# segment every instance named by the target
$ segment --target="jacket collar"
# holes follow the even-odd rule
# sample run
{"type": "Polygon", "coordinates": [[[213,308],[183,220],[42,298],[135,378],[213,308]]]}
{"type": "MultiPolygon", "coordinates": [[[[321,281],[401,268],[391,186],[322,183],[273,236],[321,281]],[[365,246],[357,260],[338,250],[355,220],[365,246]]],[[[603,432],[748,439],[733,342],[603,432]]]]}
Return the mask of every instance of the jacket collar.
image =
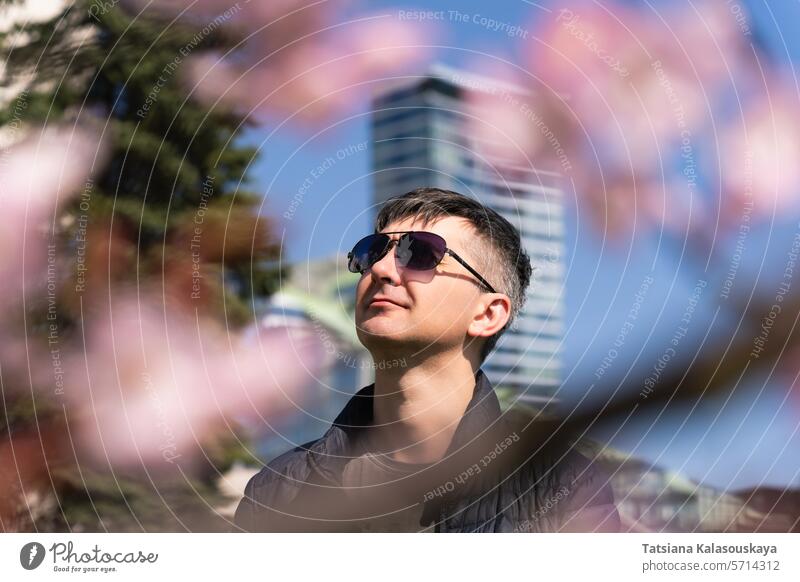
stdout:
{"type": "MultiPolygon", "coordinates": [[[[309,459],[313,468],[326,480],[338,484],[343,465],[359,454],[357,438],[372,421],[373,411],[374,383],[359,390],[348,402],[327,431],[309,450],[309,459]]],[[[479,369],[475,376],[476,382],[472,397],[457,427],[445,457],[462,448],[494,423],[501,415],[500,405],[492,385],[483,371],[479,369]]]]}

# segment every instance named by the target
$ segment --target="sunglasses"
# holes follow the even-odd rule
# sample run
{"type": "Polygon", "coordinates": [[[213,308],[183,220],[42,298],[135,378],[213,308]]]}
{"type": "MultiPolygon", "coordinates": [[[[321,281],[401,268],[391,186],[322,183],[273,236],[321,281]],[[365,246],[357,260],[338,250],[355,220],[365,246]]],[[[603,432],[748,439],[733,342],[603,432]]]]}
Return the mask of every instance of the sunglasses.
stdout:
{"type": "Polygon", "coordinates": [[[422,231],[398,231],[400,232],[378,233],[369,235],[360,240],[348,255],[348,268],[350,272],[361,274],[383,258],[388,253],[392,246],[396,245],[396,259],[399,266],[415,271],[428,271],[434,269],[443,259],[446,254],[450,255],[471,273],[492,293],[497,293],[490,283],[457,254],[447,247],[445,239],[434,233],[422,231]],[[399,234],[403,235],[395,242],[391,239],[390,234],[399,234]]]}

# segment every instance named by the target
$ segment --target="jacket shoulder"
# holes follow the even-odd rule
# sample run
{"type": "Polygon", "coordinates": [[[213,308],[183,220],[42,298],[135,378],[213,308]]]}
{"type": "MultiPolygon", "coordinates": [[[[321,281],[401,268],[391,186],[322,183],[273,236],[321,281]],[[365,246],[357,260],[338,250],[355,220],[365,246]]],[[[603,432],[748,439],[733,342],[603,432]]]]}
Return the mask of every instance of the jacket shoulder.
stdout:
{"type": "MultiPolygon", "coordinates": [[[[536,531],[589,532],[620,532],[620,520],[614,498],[611,476],[598,454],[591,454],[580,441],[551,443],[544,447],[542,453],[530,457],[524,464],[522,473],[527,486],[535,483],[532,504],[527,504],[528,520],[536,531]]],[[[524,412],[509,414],[509,424],[514,428],[531,421],[530,415],[524,412]]]]}
{"type": "Polygon", "coordinates": [[[269,521],[280,516],[279,508],[284,506],[293,500],[308,477],[309,469],[306,459],[309,449],[321,439],[315,439],[283,453],[276,457],[260,470],[257,474],[250,478],[245,488],[244,495],[236,510],[234,521],[237,528],[247,531],[263,531],[268,528],[269,521]]]}
{"type": "Polygon", "coordinates": [[[557,499],[550,502],[554,510],[551,522],[557,532],[618,532],[620,528],[620,520],[615,502],[610,475],[599,460],[590,458],[575,448],[570,446],[559,459],[554,461],[553,478],[549,493],[557,499]]]}

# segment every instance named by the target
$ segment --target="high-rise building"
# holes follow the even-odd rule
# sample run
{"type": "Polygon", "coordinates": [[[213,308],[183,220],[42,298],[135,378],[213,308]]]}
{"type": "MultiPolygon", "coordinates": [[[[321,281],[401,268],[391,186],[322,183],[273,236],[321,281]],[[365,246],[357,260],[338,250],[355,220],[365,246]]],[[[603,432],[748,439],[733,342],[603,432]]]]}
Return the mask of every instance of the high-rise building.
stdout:
{"type": "Polygon", "coordinates": [[[499,81],[436,65],[425,76],[403,79],[383,88],[373,101],[372,126],[375,212],[389,198],[423,186],[451,189],[471,196],[500,213],[520,230],[524,246],[536,271],[527,295],[527,304],[513,327],[507,331],[482,367],[496,387],[508,388],[522,401],[539,406],[553,402],[560,379],[560,348],[563,330],[563,288],[564,268],[563,235],[563,195],[558,172],[523,166],[500,158],[470,130],[469,119],[472,114],[466,100],[469,91],[484,91],[495,95],[515,93],[522,99],[527,95],[524,89],[499,81]]]}

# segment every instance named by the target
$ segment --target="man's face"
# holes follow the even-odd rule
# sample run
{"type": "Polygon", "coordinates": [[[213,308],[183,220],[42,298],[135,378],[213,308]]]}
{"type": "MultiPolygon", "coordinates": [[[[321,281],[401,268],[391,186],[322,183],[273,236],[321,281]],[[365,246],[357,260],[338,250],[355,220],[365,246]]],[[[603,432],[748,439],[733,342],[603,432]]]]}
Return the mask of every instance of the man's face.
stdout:
{"type": "MultiPolygon", "coordinates": [[[[424,272],[408,270],[398,264],[396,253],[411,252],[396,244],[384,257],[363,273],[357,287],[355,317],[359,340],[376,356],[376,351],[389,350],[385,357],[433,348],[437,351],[463,345],[465,337],[476,314],[482,311],[483,288],[473,275],[448,254],[434,270],[424,272]],[[376,301],[377,297],[390,300],[376,301]]],[[[446,217],[426,226],[412,218],[390,224],[381,232],[414,231],[426,231],[438,234],[446,240],[446,245],[481,273],[481,265],[474,253],[475,244],[469,244],[477,235],[470,222],[460,217],[446,217]]],[[[399,235],[389,235],[396,241],[399,235]]]]}

